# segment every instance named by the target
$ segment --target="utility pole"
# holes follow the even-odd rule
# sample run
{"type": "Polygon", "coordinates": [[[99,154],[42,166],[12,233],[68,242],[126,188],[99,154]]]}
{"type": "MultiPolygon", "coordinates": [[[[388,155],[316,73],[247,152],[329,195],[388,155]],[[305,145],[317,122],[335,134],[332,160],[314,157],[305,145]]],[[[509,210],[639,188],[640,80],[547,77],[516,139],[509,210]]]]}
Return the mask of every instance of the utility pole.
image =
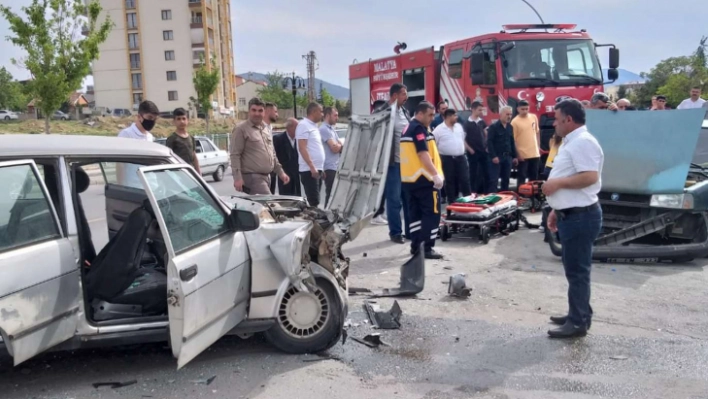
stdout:
{"type": "Polygon", "coordinates": [[[301,57],[306,60],[307,68],[307,83],[308,89],[307,93],[309,102],[312,102],[316,100],[315,89],[315,70],[318,69],[319,65],[314,51],[311,51],[307,54],[301,57]]]}

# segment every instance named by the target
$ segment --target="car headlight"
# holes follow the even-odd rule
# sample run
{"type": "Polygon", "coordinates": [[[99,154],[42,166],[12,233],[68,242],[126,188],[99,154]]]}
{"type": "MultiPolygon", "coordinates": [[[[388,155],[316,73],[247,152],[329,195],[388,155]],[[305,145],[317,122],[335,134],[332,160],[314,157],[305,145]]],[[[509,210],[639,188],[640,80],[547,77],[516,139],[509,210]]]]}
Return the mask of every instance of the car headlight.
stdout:
{"type": "Polygon", "coordinates": [[[694,209],[694,200],[692,194],[657,194],[652,196],[650,202],[650,206],[654,207],[676,209],[694,209]]]}

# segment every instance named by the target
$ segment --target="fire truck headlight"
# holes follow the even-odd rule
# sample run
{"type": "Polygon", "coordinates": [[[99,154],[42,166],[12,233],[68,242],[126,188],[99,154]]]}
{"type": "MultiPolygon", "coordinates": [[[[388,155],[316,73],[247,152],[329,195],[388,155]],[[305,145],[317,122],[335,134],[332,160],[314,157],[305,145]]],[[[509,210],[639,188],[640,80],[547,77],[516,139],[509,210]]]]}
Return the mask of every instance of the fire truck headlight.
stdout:
{"type": "Polygon", "coordinates": [[[542,92],[538,92],[536,95],[536,99],[539,103],[544,101],[545,97],[544,93],[542,92]]]}

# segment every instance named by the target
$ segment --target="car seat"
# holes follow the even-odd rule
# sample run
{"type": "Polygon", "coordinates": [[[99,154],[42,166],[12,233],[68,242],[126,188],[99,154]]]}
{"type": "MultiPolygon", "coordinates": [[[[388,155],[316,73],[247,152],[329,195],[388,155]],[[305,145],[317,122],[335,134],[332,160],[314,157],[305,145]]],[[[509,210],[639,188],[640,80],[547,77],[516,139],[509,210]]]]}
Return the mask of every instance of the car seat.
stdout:
{"type": "Polygon", "coordinates": [[[160,270],[161,264],[148,248],[148,232],[155,220],[149,201],[145,200],[142,206],[133,210],[121,228],[98,255],[94,261],[86,278],[86,288],[94,311],[93,318],[98,321],[119,318],[158,315],[166,312],[167,280],[164,271],[160,270]]]}

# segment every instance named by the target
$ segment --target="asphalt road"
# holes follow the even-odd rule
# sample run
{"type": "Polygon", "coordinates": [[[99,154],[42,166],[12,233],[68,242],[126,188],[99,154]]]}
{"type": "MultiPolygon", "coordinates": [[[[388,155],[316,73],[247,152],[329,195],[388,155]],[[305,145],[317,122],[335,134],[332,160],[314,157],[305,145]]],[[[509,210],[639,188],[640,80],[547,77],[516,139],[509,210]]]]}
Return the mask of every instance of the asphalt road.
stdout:
{"type": "MultiPolygon", "coordinates": [[[[705,260],[683,265],[595,265],[593,276],[593,306],[596,314],[590,336],[570,342],[547,339],[548,316],[566,311],[566,285],[560,260],[553,257],[538,232],[524,229],[509,236],[495,238],[486,246],[473,239],[461,239],[437,244],[447,260],[426,263],[426,289],[417,298],[398,300],[403,312],[402,329],[380,331],[388,346],[372,349],[350,340],[374,332],[362,309],[363,297],[351,296],[349,339],[321,356],[288,356],[274,350],[257,337],[244,341],[237,338],[223,339],[180,371],[165,344],[43,354],[13,369],[9,358],[0,356],[0,390],[2,398],[66,399],[71,398],[286,398],[290,399],[375,398],[572,398],[708,398],[708,312],[705,307],[708,277],[705,260]],[[468,285],[474,288],[468,300],[449,298],[445,282],[453,273],[465,273],[468,285]],[[132,382],[136,384],[117,389],[92,387],[93,382],[132,382]]],[[[399,266],[406,260],[407,246],[388,242],[386,226],[373,226],[343,250],[352,260],[351,286],[377,289],[396,286],[399,266]]],[[[101,186],[92,186],[83,198],[94,234],[105,220],[101,186]]],[[[214,185],[220,194],[231,193],[231,177],[214,185]]],[[[382,308],[391,307],[392,300],[378,300],[382,308]]]]}

